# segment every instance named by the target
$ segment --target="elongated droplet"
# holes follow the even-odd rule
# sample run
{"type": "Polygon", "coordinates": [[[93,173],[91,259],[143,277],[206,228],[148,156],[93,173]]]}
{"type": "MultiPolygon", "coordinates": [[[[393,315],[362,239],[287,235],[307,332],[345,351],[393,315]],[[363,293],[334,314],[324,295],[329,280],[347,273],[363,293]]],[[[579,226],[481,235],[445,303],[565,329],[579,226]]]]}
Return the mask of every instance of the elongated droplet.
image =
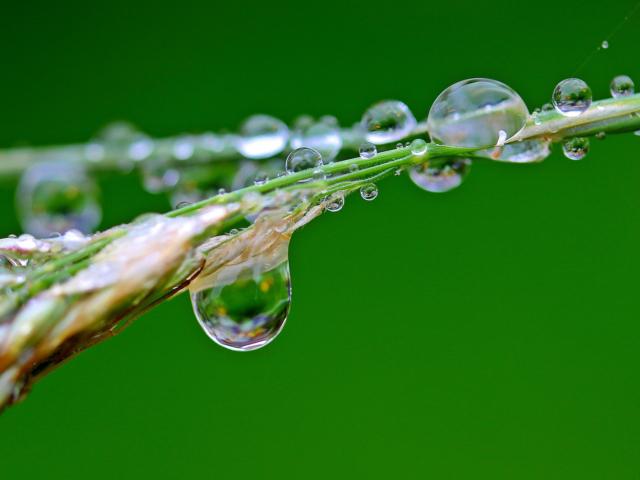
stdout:
{"type": "Polygon", "coordinates": [[[240,130],[240,136],[236,142],[236,147],[240,154],[247,158],[254,159],[261,159],[271,157],[283,151],[289,139],[289,131],[287,126],[283,122],[276,118],[271,116],[259,114],[249,117],[243,124],[240,130]]]}
{"type": "Polygon", "coordinates": [[[473,147],[491,146],[510,138],[521,130],[525,125],[529,116],[527,106],[519,95],[507,85],[492,79],[475,78],[459,82],[449,87],[440,94],[432,106],[428,115],[427,126],[430,135],[435,142],[454,146],[473,147]]]}
{"type": "Polygon", "coordinates": [[[554,90],[552,97],[553,104],[556,110],[561,114],[568,117],[574,117],[578,116],[587,110],[590,106],[592,102],[592,93],[590,88],[583,80],[576,78],[569,78],[558,83],[554,90]]]}
{"type": "Polygon", "coordinates": [[[17,201],[21,222],[24,230],[38,237],[47,237],[54,233],[63,233],[72,229],[78,230],[84,233],[91,233],[101,220],[101,210],[98,200],[98,187],[81,166],[62,162],[47,162],[35,164],[25,171],[20,181],[17,192],[17,201]]]}
{"type": "Polygon", "coordinates": [[[634,82],[629,76],[625,75],[620,75],[613,78],[610,85],[610,89],[611,95],[615,98],[629,96],[634,94],[634,82]]]}
{"type": "Polygon", "coordinates": [[[291,147],[295,149],[303,147],[313,148],[320,153],[324,162],[329,163],[335,159],[342,147],[342,138],[337,126],[329,123],[321,122],[310,125],[310,126],[298,129],[292,136],[290,141],[291,147]]]}
{"type": "Polygon", "coordinates": [[[359,156],[364,159],[369,159],[374,157],[377,153],[377,149],[375,145],[373,143],[369,142],[365,142],[359,146],[359,156]]]}
{"type": "Polygon", "coordinates": [[[471,163],[470,159],[458,158],[452,158],[443,165],[439,166],[430,166],[426,164],[415,166],[409,172],[410,178],[416,185],[425,190],[430,192],[439,193],[447,192],[460,186],[470,169],[471,163]]]}
{"type": "Polygon", "coordinates": [[[361,121],[361,126],[365,133],[366,140],[374,144],[384,144],[398,141],[409,135],[417,124],[416,119],[407,106],[402,102],[394,100],[386,100],[375,104],[366,111],[361,121]]]}
{"type": "Polygon", "coordinates": [[[581,160],[588,154],[589,150],[589,139],[585,137],[576,137],[566,140],[563,144],[563,152],[566,157],[572,160],[581,160]]]}
{"type": "Polygon", "coordinates": [[[306,147],[302,147],[291,151],[286,160],[285,167],[287,173],[292,174],[304,170],[318,167],[323,165],[323,160],[321,154],[315,149],[306,147]]]}
{"type": "Polygon", "coordinates": [[[291,286],[288,259],[269,271],[256,274],[249,268],[244,269],[232,280],[227,283],[192,294],[192,304],[197,320],[207,335],[216,343],[228,349],[238,351],[249,351],[263,347],[269,343],[280,333],[287,319],[291,302],[291,286]]]}

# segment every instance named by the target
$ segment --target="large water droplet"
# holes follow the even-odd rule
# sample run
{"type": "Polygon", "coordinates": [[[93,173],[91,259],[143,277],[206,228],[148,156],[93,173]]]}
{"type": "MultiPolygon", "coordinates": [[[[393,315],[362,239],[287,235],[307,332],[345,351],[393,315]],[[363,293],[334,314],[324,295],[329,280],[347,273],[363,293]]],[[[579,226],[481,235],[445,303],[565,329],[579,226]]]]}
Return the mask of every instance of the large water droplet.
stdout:
{"type": "Polygon", "coordinates": [[[293,134],[290,141],[291,147],[295,149],[303,147],[313,148],[320,153],[325,163],[329,163],[335,159],[342,147],[342,139],[338,127],[325,122],[320,122],[298,130],[293,134]]]}
{"type": "Polygon", "coordinates": [[[564,155],[568,158],[572,160],[581,160],[588,154],[589,150],[589,139],[585,137],[575,137],[569,139],[564,142],[562,147],[564,155]]]}
{"type": "Polygon", "coordinates": [[[365,142],[360,145],[359,150],[359,156],[364,159],[369,159],[374,157],[377,153],[377,149],[375,145],[373,143],[369,142],[365,142]]]}
{"type": "Polygon", "coordinates": [[[321,166],[323,162],[321,154],[315,149],[306,147],[302,147],[291,151],[286,160],[285,167],[287,173],[292,174],[304,170],[321,166]]]}
{"type": "Polygon", "coordinates": [[[332,212],[336,212],[340,211],[343,207],[345,202],[345,198],[343,192],[337,192],[329,196],[325,201],[325,207],[327,211],[332,212]]]}
{"type": "Polygon", "coordinates": [[[240,136],[237,140],[236,147],[240,154],[247,158],[254,159],[261,159],[271,157],[283,151],[286,146],[289,136],[289,131],[287,126],[280,120],[271,116],[259,114],[249,117],[242,125],[240,131],[240,136]]]}
{"type": "Polygon", "coordinates": [[[427,128],[433,140],[439,143],[456,146],[471,147],[494,146],[501,140],[506,140],[520,131],[525,125],[529,116],[527,106],[519,95],[507,85],[492,79],[475,78],[459,82],[449,87],[439,95],[430,110],[427,122],[427,128]]]}
{"type": "Polygon", "coordinates": [[[407,106],[403,102],[392,100],[387,100],[375,104],[366,111],[361,121],[361,125],[365,133],[366,140],[375,144],[383,144],[395,142],[408,136],[417,124],[416,119],[407,106]]]}
{"type": "Polygon", "coordinates": [[[101,218],[101,210],[98,200],[98,187],[81,166],[62,162],[47,162],[35,164],[25,171],[20,181],[17,192],[17,201],[22,225],[24,230],[38,237],[45,237],[57,232],[62,233],[68,230],[75,229],[85,233],[91,233],[98,224],[101,218]]]}
{"type": "Polygon", "coordinates": [[[458,158],[452,158],[443,165],[437,166],[432,166],[425,164],[414,167],[409,171],[410,178],[419,187],[427,191],[437,193],[447,192],[461,185],[465,177],[468,173],[472,162],[468,159],[458,158]]]}
{"type": "Polygon", "coordinates": [[[257,274],[250,268],[243,269],[232,281],[223,285],[219,285],[191,294],[192,304],[198,322],[209,337],[218,344],[231,350],[248,351],[263,347],[272,341],[281,331],[286,321],[289,312],[291,300],[291,288],[289,262],[285,261],[274,268],[257,274]]]}
{"type": "Polygon", "coordinates": [[[634,94],[634,82],[629,76],[625,75],[620,75],[613,78],[610,85],[610,92],[614,98],[629,96],[634,94]]]}
{"type": "Polygon", "coordinates": [[[575,117],[581,114],[588,109],[592,101],[592,93],[590,88],[583,80],[576,78],[569,78],[558,83],[554,90],[552,97],[553,104],[556,110],[561,114],[568,117],[575,117]]]}
{"type": "Polygon", "coordinates": [[[534,139],[506,144],[502,147],[480,152],[493,160],[514,163],[533,163],[540,162],[547,158],[551,153],[549,141],[534,139]]]}

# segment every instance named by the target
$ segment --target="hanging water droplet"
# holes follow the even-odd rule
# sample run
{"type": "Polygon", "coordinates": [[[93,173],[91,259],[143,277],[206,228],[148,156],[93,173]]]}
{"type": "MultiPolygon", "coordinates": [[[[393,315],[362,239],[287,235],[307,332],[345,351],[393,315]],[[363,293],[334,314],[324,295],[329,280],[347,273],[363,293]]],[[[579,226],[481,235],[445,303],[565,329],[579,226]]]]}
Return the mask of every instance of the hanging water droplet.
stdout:
{"type": "Polygon", "coordinates": [[[382,144],[395,142],[409,135],[417,124],[416,119],[407,106],[403,102],[392,100],[387,100],[375,104],[366,111],[361,121],[361,126],[365,133],[366,140],[375,144],[382,144]]]}
{"type": "Polygon", "coordinates": [[[552,97],[553,104],[556,110],[561,114],[568,117],[574,117],[578,116],[584,112],[590,107],[592,100],[592,93],[590,88],[583,80],[576,78],[569,78],[558,83],[554,90],[552,97]]]}
{"type": "Polygon", "coordinates": [[[360,192],[361,198],[367,201],[371,201],[377,198],[379,192],[377,186],[374,184],[368,184],[366,185],[365,185],[360,188],[360,192]]]}
{"type": "Polygon", "coordinates": [[[259,171],[255,176],[254,181],[254,185],[258,186],[263,185],[268,181],[268,176],[265,172],[259,171]]]}
{"type": "Polygon", "coordinates": [[[325,163],[330,163],[336,158],[342,147],[342,138],[337,127],[327,123],[322,122],[313,124],[305,128],[298,129],[292,136],[290,142],[292,148],[297,149],[303,147],[307,147],[312,148],[320,153],[325,163]]]}
{"type": "Polygon", "coordinates": [[[17,191],[17,202],[20,214],[20,219],[24,230],[40,237],[46,237],[56,232],[63,233],[71,229],[75,229],[85,233],[91,233],[101,220],[101,210],[98,200],[98,188],[93,179],[89,177],[80,165],[61,162],[44,162],[33,165],[23,173],[17,191]]]}
{"type": "Polygon", "coordinates": [[[291,285],[288,259],[274,268],[265,272],[255,273],[253,269],[247,267],[227,283],[193,293],[191,297],[193,309],[199,323],[207,335],[216,343],[228,349],[238,351],[250,351],[263,347],[269,343],[280,333],[287,319],[291,302],[291,285]]]}
{"type": "Polygon", "coordinates": [[[500,131],[504,132],[505,140],[519,132],[525,125],[529,116],[527,106],[518,94],[507,85],[492,79],[475,78],[459,82],[449,87],[440,94],[430,109],[427,121],[427,128],[433,140],[442,144],[467,147],[479,147],[496,145],[500,139],[500,131]]]}
{"type": "Polygon", "coordinates": [[[242,125],[240,131],[240,136],[236,142],[236,147],[240,154],[247,158],[254,159],[262,159],[271,157],[283,151],[286,146],[289,136],[289,131],[287,126],[283,122],[276,118],[271,116],[259,114],[249,117],[242,125]]]}
{"type": "Polygon", "coordinates": [[[464,179],[470,170],[471,162],[469,159],[457,158],[451,158],[444,164],[440,166],[431,166],[428,164],[424,164],[413,167],[409,172],[411,180],[419,187],[427,191],[437,193],[447,192],[461,185],[464,179]]]}
{"type": "Polygon", "coordinates": [[[287,173],[292,174],[300,171],[317,167],[323,165],[322,155],[316,149],[305,147],[301,147],[290,152],[286,160],[285,167],[287,173]]]}
{"type": "Polygon", "coordinates": [[[620,75],[613,78],[610,84],[610,89],[611,95],[615,98],[629,96],[634,94],[634,82],[629,76],[625,75],[620,75]]]}
{"type": "Polygon", "coordinates": [[[428,145],[426,141],[422,139],[415,139],[410,145],[411,149],[411,153],[416,156],[420,156],[424,155],[427,151],[427,149],[428,145]]]}
{"type": "Polygon", "coordinates": [[[170,167],[170,163],[168,159],[161,157],[154,157],[146,160],[140,166],[142,174],[143,184],[145,190],[151,193],[157,193],[166,191],[174,188],[180,180],[181,175],[179,171],[170,167]]]}
{"type": "Polygon", "coordinates": [[[488,150],[477,153],[493,160],[514,163],[533,163],[540,162],[547,158],[550,154],[550,142],[538,139],[509,143],[498,149],[488,150]]]}
{"type": "Polygon", "coordinates": [[[564,155],[569,159],[574,160],[581,160],[588,154],[589,150],[589,139],[585,137],[575,137],[569,139],[564,142],[562,147],[564,155]]]}
{"type": "Polygon", "coordinates": [[[325,201],[325,209],[330,212],[338,212],[343,208],[345,200],[343,192],[337,192],[328,197],[325,201]]]}
{"type": "Polygon", "coordinates": [[[604,49],[608,49],[609,47],[609,42],[607,40],[603,40],[601,44],[601,48],[604,49]]]}
{"type": "Polygon", "coordinates": [[[359,150],[359,156],[364,159],[368,159],[372,158],[377,154],[377,150],[376,146],[372,143],[368,142],[365,142],[360,145],[359,150]]]}

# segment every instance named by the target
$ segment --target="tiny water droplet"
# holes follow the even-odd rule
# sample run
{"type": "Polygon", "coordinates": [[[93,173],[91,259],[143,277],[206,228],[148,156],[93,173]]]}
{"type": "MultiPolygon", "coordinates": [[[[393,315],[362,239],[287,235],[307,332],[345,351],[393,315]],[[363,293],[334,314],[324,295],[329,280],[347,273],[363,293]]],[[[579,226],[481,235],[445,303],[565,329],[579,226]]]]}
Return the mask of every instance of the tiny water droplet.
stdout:
{"type": "Polygon", "coordinates": [[[326,179],[326,175],[322,168],[316,168],[313,172],[313,177],[312,177],[314,181],[321,181],[326,179]]]}
{"type": "Polygon", "coordinates": [[[343,192],[337,192],[328,197],[325,201],[325,209],[330,212],[338,212],[343,208],[345,200],[343,192]]]}
{"type": "Polygon", "coordinates": [[[500,161],[512,163],[533,163],[540,162],[547,158],[551,153],[550,146],[550,142],[544,140],[536,139],[510,143],[503,146],[496,153],[495,149],[487,150],[478,153],[491,159],[496,161],[500,161]]]}
{"type": "Polygon", "coordinates": [[[542,122],[540,118],[540,112],[538,111],[534,111],[531,116],[533,121],[535,125],[540,125],[542,122]]]}
{"type": "Polygon", "coordinates": [[[583,80],[576,78],[569,78],[558,83],[554,90],[552,97],[553,104],[556,110],[561,114],[568,117],[574,117],[578,116],[587,110],[590,106],[592,102],[592,93],[590,88],[583,80]]]}
{"type": "Polygon", "coordinates": [[[225,195],[226,193],[226,189],[224,188],[219,188],[217,192],[218,195],[225,195]]]}
{"type": "Polygon", "coordinates": [[[286,160],[285,167],[287,173],[292,174],[300,171],[317,167],[323,165],[322,155],[316,149],[305,147],[301,147],[290,152],[286,160]]]}
{"type": "Polygon", "coordinates": [[[396,145],[396,149],[401,149],[403,148],[403,144],[402,142],[398,142],[396,145]]]}
{"type": "Polygon", "coordinates": [[[254,185],[258,186],[263,185],[268,181],[268,176],[266,173],[262,172],[258,172],[255,177],[254,180],[254,185]]]}
{"type": "Polygon", "coordinates": [[[629,76],[625,75],[620,75],[613,78],[610,84],[610,90],[611,94],[614,98],[618,98],[633,95],[635,88],[633,80],[629,76]]]}
{"type": "Polygon", "coordinates": [[[359,169],[358,165],[354,163],[349,166],[349,171],[353,173],[354,172],[358,171],[359,169]]]}
{"type": "Polygon", "coordinates": [[[178,160],[187,160],[193,156],[195,151],[195,147],[193,139],[190,137],[184,137],[176,140],[173,146],[173,156],[178,160]]]}
{"type": "Polygon", "coordinates": [[[427,151],[427,143],[425,140],[421,139],[415,139],[410,145],[411,149],[411,153],[416,156],[420,156],[424,155],[427,151]]]}
{"type": "Polygon", "coordinates": [[[377,148],[373,143],[367,142],[365,142],[360,145],[359,150],[359,156],[364,159],[369,159],[374,157],[377,153],[377,148]]]}
{"type": "Polygon", "coordinates": [[[454,158],[449,160],[443,165],[435,167],[428,164],[419,165],[412,168],[409,172],[411,180],[419,187],[427,191],[437,193],[447,192],[460,186],[470,169],[471,163],[470,159],[454,158]]]}
{"type": "Polygon", "coordinates": [[[407,106],[402,102],[394,100],[385,100],[377,103],[370,107],[363,116],[361,122],[361,126],[365,133],[366,140],[377,145],[395,142],[405,137],[410,134],[417,124],[416,119],[407,106]]]}
{"type": "Polygon", "coordinates": [[[548,112],[554,110],[554,106],[550,103],[546,103],[541,107],[541,111],[544,112],[548,112]]]}
{"type": "Polygon", "coordinates": [[[365,185],[360,188],[360,192],[361,198],[365,200],[366,201],[371,201],[377,198],[379,192],[377,186],[374,184],[369,184],[365,185]]]}
{"type": "Polygon", "coordinates": [[[589,150],[589,139],[585,137],[575,137],[569,139],[564,142],[562,147],[564,155],[569,159],[574,160],[581,160],[588,154],[589,150]]]}
{"type": "Polygon", "coordinates": [[[289,139],[289,131],[287,126],[280,120],[274,117],[266,115],[258,114],[250,117],[244,122],[240,129],[240,135],[236,142],[236,147],[240,154],[247,158],[254,159],[262,159],[271,157],[283,151],[289,139]]]}
{"type": "Polygon", "coordinates": [[[236,351],[250,351],[263,347],[272,341],[281,331],[287,319],[291,302],[291,285],[288,259],[269,271],[256,274],[252,268],[243,269],[232,281],[194,293],[191,297],[193,310],[200,325],[208,336],[216,343],[228,349],[236,351]]]}
{"type": "Polygon", "coordinates": [[[297,130],[291,137],[290,143],[292,148],[297,149],[303,147],[308,147],[318,151],[321,155],[325,163],[330,163],[336,158],[342,147],[342,138],[337,127],[323,122],[319,122],[297,130]]]}
{"type": "Polygon", "coordinates": [[[603,40],[601,44],[601,48],[604,49],[608,49],[609,47],[609,42],[607,40],[603,40]]]}
{"type": "Polygon", "coordinates": [[[331,115],[322,115],[319,120],[320,122],[333,127],[339,127],[339,123],[337,118],[335,116],[331,115]]]}
{"type": "Polygon", "coordinates": [[[604,140],[606,137],[606,132],[602,131],[595,134],[595,138],[599,140],[604,140]]]}
{"type": "Polygon", "coordinates": [[[193,204],[192,202],[186,201],[181,201],[175,205],[175,209],[177,210],[188,206],[193,204]]]}
{"type": "Polygon", "coordinates": [[[434,141],[442,144],[467,147],[479,147],[496,145],[500,138],[500,131],[504,131],[507,139],[519,132],[525,125],[529,117],[527,106],[519,95],[507,85],[492,79],[476,78],[459,82],[447,88],[439,95],[429,111],[427,126],[429,133],[434,141]]]}

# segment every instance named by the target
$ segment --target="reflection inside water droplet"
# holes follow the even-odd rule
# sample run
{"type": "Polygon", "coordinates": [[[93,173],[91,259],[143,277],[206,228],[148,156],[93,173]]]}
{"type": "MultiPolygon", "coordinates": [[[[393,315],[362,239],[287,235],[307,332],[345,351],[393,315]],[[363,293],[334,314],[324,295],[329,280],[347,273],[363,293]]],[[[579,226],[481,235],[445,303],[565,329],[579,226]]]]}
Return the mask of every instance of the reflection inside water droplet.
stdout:
{"type": "Polygon", "coordinates": [[[410,178],[416,185],[425,190],[430,192],[437,193],[447,192],[460,186],[470,170],[471,162],[469,159],[459,158],[453,158],[448,160],[444,164],[437,166],[431,166],[428,164],[419,165],[412,168],[409,172],[410,178]]]}

